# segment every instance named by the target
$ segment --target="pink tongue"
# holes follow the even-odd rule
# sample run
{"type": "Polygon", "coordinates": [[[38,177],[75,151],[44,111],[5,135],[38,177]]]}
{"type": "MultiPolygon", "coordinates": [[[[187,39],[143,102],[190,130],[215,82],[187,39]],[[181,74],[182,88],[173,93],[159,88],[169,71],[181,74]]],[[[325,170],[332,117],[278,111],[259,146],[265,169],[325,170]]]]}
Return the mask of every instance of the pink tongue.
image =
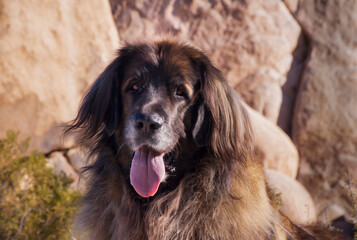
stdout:
{"type": "Polygon", "coordinates": [[[131,165],[130,176],[131,185],[133,186],[137,193],[143,197],[149,197],[155,195],[158,189],[160,183],[163,179],[165,174],[165,167],[163,158],[164,154],[159,154],[153,151],[146,148],[141,148],[135,152],[131,165]]]}

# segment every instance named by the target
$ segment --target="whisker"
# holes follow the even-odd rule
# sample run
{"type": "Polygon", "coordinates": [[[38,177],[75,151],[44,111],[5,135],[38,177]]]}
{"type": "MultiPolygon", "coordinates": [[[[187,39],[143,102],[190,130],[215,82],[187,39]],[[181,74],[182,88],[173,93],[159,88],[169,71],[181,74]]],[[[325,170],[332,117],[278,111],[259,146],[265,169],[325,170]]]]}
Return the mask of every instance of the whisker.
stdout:
{"type": "Polygon", "coordinates": [[[119,147],[115,156],[116,160],[118,158],[120,151],[127,142],[128,141],[124,140],[119,147]]]}

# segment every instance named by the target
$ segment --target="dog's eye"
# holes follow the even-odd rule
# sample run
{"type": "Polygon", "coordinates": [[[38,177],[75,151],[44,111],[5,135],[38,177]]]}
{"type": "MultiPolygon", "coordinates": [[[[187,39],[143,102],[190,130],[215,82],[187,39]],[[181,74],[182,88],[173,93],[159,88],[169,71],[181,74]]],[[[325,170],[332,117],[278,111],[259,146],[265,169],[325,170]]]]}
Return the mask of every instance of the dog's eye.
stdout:
{"type": "Polygon", "coordinates": [[[180,97],[184,97],[186,94],[185,87],[183,86],[178,86],[176,90],[176,91],[175,95],[180,97]]]}
{"type": "Polygon", "coordinates": [[[142,87],[138,82],[134,82],[136,83],[131,84],[130,89],[132,92],[139,92],[142,88],[142,87]]]}

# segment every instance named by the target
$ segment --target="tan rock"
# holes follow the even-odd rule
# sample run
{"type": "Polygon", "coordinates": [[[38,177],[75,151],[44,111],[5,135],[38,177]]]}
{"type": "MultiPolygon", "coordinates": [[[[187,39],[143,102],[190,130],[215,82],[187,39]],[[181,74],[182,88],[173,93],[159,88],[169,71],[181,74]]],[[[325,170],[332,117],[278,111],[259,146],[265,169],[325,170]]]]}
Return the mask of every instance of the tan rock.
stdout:
{"type": "Polygon", "coordinates": [[[76,148],[70,149],[67,154],[68,159],[70,163],[79,174],[83,169],[83,168],[89,164],[88,159],[87,161],[88,157],[86,154],[84,149],[78,147],[76,148]]]}
{"type": "Polygon", "coordinates": [[[301,161],[299,179],[310,191],[316,204],[319,219],[324,220],[326,216],[326,210],[336,205],[341,207],[351,214],[352,210],[348,197],[350,190],[347,184],[349,171],[351,181],[357,183],[357,66],[357,40],[356,36],[357,28],[357,2],[346,0],[318,1],[293,1],[289,0],[287,4],[309,36],[311,43],[311,49],[310,57],[303,74],[297,99],[293,124],[293,139],[299,150],[301,161]]]}
{"type": "Polygon", "coordinates": [[[254,139],[256,147],[257,155],[260,160],[263,164],[265,168],[270,168],[285,174],[292,178],[296,178],[299,162],[299,158],[298,153],[296,148],[290,139],[281,129],[254,110],[247,106],[248,111],[252,122],[252,126],[254,133],[254,139]]]}
{"type": "Polygon", "coordinates": [[[16,0],[10,1],[0,0],[0,132],[0,139],[9,129],[20,130],[22,138],[32,137],[32,146],[41,152],[46,152],[54,148],[64,146],[59,136],[61,131],[60,125],[74,118],[77,111],[79,101],[90,84],[113,56],[114,49],[118,44],[118,35],[110,11],[110,5],[105,1],[97,1],[93,0],[73,2],[69,0],[53,1],[24,1],[16,0]]]}
{"type": "Polygon", "coordinates": [[[293,221],[296,223],[305,225],[310,224],[316,222],[316,212],[315,205],[310,195],[304,187],[299,182],[288,176],[274,170],[269,169],[265,169],[265,174],[267,182],[270,188],[273,189],[276,194],[282,194],[280,195],[282,202],[280,210],[293,221]]]}
{"type": "Polygon", "coordinates": [[[282,87],[283,94],[283,98],[282,103],[280,107],[280,112],[279,114],[278,125],[291,137],[292,121],[294,113],[295,102],[298,91],[301,78],[305,65],[309,58],[309,54],[310,50],[308,36],[303,32],[299,37],[298,43],[296,48],[293,53],[293,61],[290,69],[287,75],[287,79],[285,83],[282,87]]]}
{"type": "Polygon", "coordinates": [[[286,76],[292,61],[292,52],[296,45],[300,32],[300,28],[282,1],[278,0],[222,1],[202,1],[198,0],[186,1],[176,1],[172,0],[164,1],[155,0],[131,1],[122,1],[110,0],[116,24],[121,36],[124,40],[129,41],[155,36],[158,32],[162,34],[169,33],[185,41],[190,41],[196,46],[204,50],[229,79],[232,85],[241,95],[248,104],[274,122],[277,122],[280,106],[282,99],[281,86],[286,82],[286,76]]]}
{"type": "MultiPolygon", "coordinates": [[[[347,213],[345,208],[342,207],[337,204],[331,203],[333,204],[328,205],[327,209],[326,207],[326,211],[325,220],[326,224],[330,224],[332,221],[337,219],[342,216],[347,216],[351,214],[349,213],[347,213]]],[[[351,222],[351,219],[347,219],[350,220],[351,222]]]]}

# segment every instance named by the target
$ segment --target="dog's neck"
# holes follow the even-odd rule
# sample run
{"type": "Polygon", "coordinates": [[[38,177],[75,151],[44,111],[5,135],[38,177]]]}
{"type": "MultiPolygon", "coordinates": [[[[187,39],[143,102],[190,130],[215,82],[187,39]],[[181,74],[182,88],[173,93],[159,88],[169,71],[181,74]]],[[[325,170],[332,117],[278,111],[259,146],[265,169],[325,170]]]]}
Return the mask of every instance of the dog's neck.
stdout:
{"type": "MultiPolygon", "coordinates": [[[[263,174],[259,165],[246,167],[237,166],[239,176],[231,175],[231,179],[224,179],[229,177],[230,173],[216,171],[220,167],[202,163],[198,163],[194,172],[185,174],[176,187],[159,192],[156,196],[148,200],[139,197],[129,189],[122,191],[131,195],[132,202],[122,208],[131,208],[130,214],[121,217],[128,220],[121,224],[127,224],[128,232],[135,232],[130,222],[138,220],[137,215],[141,216],[141,222],[135,224],[135,228],[145,229],[147,239],[229,239],[233,231],[235,236],[241,235],[243,239],[266,239],[274,233],[274,226],[278,221],[266,193],[263,174]],[[226,183],[232,184],[227,188],[226,183]],[[257,176],[252,179],[252,175],[257,176]]],[[[202,160],[210,161],[207,158],[202,160]]]]}

